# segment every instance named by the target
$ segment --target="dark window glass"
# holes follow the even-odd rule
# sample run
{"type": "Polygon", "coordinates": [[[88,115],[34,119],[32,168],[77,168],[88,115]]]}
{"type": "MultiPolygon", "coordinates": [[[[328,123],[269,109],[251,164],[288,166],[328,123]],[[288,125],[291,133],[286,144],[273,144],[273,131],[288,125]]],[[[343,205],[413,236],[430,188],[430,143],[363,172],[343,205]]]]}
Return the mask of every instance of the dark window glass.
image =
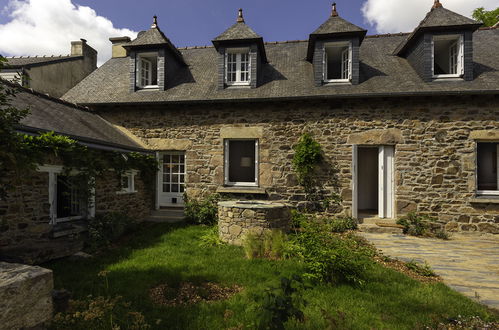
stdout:
{"type": "Polygon", "coordinates": [[[256,182],[255,173],[255,140],[247,141],[243,141],[233,140],[229,142],[229,182],[256,182]]]}
{"type": "Polygon", "coordinates": [[[478,143],[477,148],[477,168],[478,190],[498,190],[497,177],[497,143],[478,143]]]}
{"type": "Polygon", "coordinates": [[[82,215],[83,207],[82,208],[83,202],[81,197],[81,193],[76,185],[72,183],[71,177],[61,175],[57,175],[57,186],[56,190],[57,198],[57,218],[63,218],[73,216],[82,215]]]}

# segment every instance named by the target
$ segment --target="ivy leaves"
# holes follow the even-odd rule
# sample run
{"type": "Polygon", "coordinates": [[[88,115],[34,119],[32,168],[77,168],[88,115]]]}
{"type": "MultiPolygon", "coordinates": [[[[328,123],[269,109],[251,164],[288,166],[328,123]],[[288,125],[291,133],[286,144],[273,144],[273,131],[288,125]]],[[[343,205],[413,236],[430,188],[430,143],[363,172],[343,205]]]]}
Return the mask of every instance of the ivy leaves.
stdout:
{"type": "Polygon", "coordinates": [[[298,182],[304,187],[306,191],[309,191],[313,184],[314,180],[314,170],[320,163],[323,159],[323,154],[322,149],[319,143],[313,139],[311,135],[305,132],[301,137],[297,145],[293,148],[295,152],[292,162],[293,168],[297,172],[298,182]]]}

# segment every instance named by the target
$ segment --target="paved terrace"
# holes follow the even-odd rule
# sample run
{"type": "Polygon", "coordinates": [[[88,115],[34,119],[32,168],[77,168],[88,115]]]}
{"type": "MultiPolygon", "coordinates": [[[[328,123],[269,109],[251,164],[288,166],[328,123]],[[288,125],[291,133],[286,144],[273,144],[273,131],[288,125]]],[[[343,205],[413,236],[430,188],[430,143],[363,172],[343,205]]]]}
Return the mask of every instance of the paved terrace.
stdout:
{"type": "Polygon", "coordinates": [[[499,309],[499,235],[486,234],[482,235],[475,234],[473,235],[455,234],[451,236],[451,240],[447,241],[436,239],[420,238],[396,234],[360,233],[370,241],[387,256],[394,257],[404,261],[415,260],[419,262],[427,262],[437,274],[441,276],[446,284],[457,291],[471,298],[476,299],[492,308],[499,309]]]}

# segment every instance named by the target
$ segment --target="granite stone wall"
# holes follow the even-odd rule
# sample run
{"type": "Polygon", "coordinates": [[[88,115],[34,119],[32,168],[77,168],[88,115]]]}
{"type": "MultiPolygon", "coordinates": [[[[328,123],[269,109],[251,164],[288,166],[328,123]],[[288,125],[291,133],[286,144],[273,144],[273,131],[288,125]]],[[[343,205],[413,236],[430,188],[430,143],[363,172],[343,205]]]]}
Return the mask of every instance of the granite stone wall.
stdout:
{"type": "MultiPolygon", "coordinates": [[[[499,129],[499,100],[497,96],[466,97],[462,96],[440,96],[435,97],[380,98],[339,100],[210,104],[130,107],[121,107],[100,112],[107,120],[122,126],[149,146],[166,145],[171,149],[186,151],[187,172],[186,187],[188,195],[196,197],[219,191],[230,192],[224,186],[224,155],[223,140],[227,138],[257,138],[259,142],[259,187],[244,189],[245,194],[253,192],[261,199],[289,202],[296,205],[305,201],[304,191],[298,184],[292,168],[293,147],[304,132],[309,132],[323,147],[326,161],[324,175],[320,178],[326,191],[339,193],[343,200],[340,213],[351,214],[352,196],[352,145],[395,145],[395,212],[397,217],[412,211],[434,215],[451,230],[499,232],[499,205],[495,199],[477,199],[475,177],[476,140],[472,135],[478,131],[494,131],[499,129]]],[[[499,135],[489,134],[487,140],[499,141],[499,135]]]]}

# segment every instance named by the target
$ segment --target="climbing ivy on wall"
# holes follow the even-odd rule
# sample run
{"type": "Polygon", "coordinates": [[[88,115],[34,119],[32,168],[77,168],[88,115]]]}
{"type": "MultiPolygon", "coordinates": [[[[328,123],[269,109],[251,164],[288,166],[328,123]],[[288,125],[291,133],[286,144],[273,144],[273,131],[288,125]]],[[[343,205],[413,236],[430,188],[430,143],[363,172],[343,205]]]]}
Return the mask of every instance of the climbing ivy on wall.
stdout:
{"type": "Polygon", "coordinates": [[[310,134],[304,133],[300,138],[298,142],[294,147],[295,154],[292,161],[293,167],[297,174],[298,181],[306,190],[311,188],[314,180],[314,173],[317,166],[319,165],[323,158],[322,148],[318,142],[314,140],[310,134]]]}

